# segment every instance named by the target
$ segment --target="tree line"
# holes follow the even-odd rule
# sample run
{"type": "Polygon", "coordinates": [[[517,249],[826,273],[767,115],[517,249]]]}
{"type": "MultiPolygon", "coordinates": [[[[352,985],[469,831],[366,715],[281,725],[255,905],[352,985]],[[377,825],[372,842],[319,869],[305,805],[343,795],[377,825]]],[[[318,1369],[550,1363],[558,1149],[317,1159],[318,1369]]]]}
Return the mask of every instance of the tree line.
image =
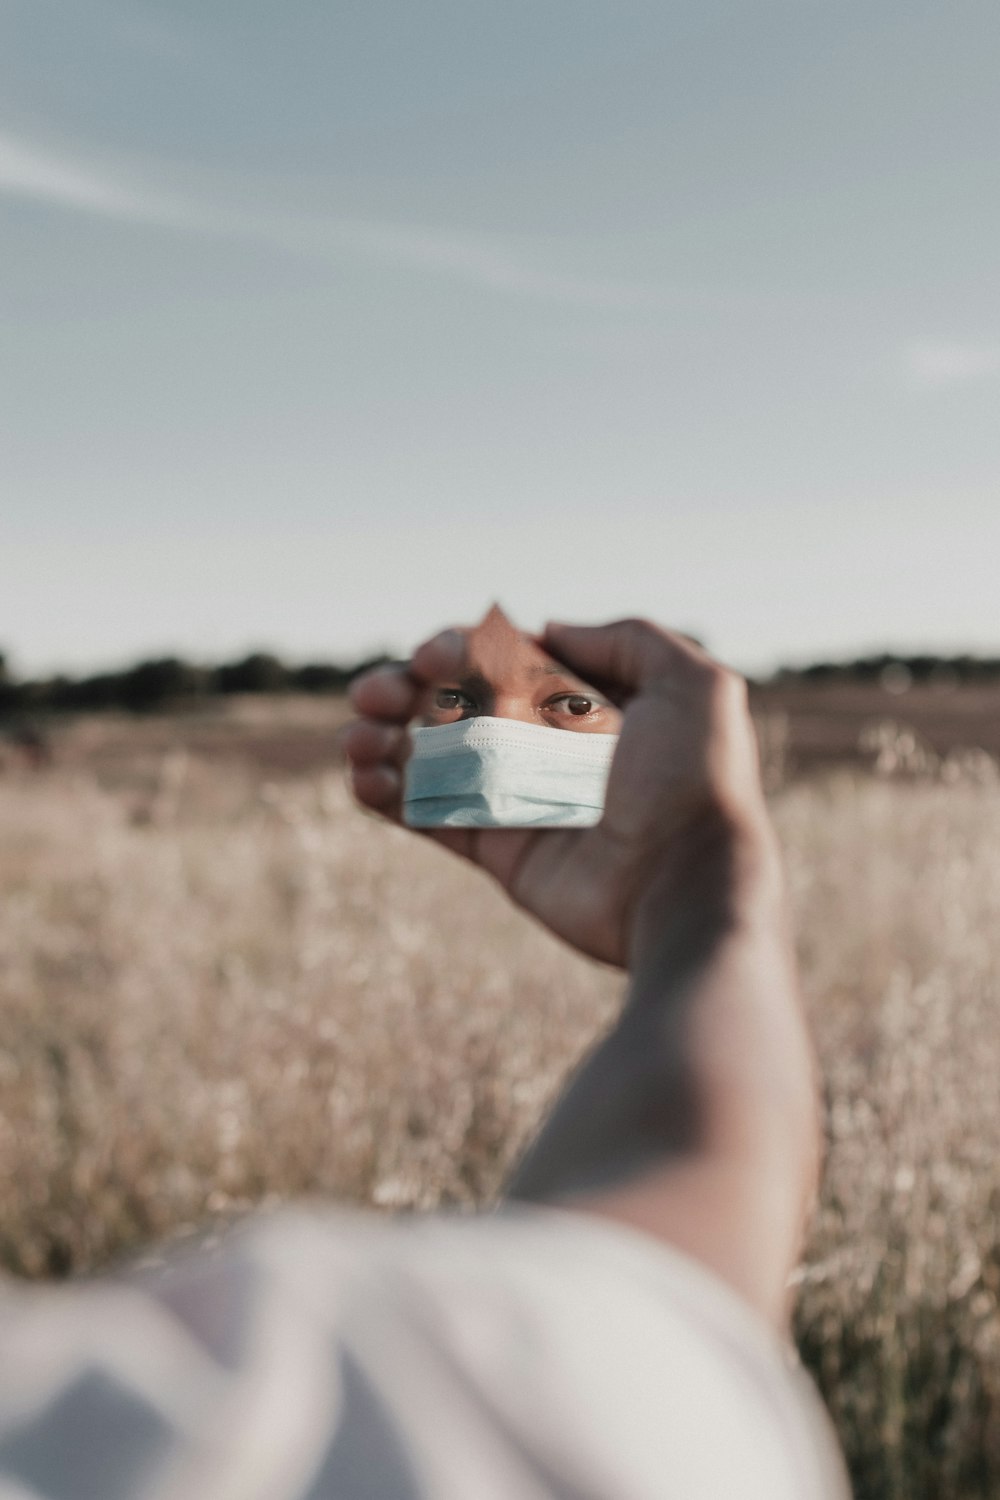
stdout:
{"type": "MultiPolygon", "coordinates": [[[[62,674],[43,678],[19,679],[11,671],[0,653],[0,718],[14,715],[117,710],[139,713],[176,709],[212,698],[240,694],[343,694],[356,675],[390,659],[384,653],[349,665],[324,662],[290,665],[271,653],[257,652],[216,666],[198,665],[173,656],[144,660],[122,671],[77,677],[62,674]]],[[[805,667],[779,669],[772,682],[880,682],[898,687],[916,683],[958,684],[1000,682],[1000,657],[882,654],[838,662],[818,662],[805,667]]]]}
{"type": "Polygon", "coordinates": [[[821,661],[804,667],[781,669],[775,676],[775,681],[836,682],[878,682],[902,685],[914,683],[946,686],[1000,681],[1000,658],[965,654],[949,656],[924,653],[909,655],[882,653],[840,662],[821,661]]]}
{"type": "Polygon", "coordinates": [[[142,713],[182,707],[215,697],[239,694],[276,694],[280,693],[343,694],[356,675],[389,659],[383,654],[349,665],[321,662],[290,665],[270,653],[256,652],[234,661],[213,666],[195,664],[173,656],[144,660],[122,671],[77,677],[61,674],[45,678],[17,679],[0,653],[0,716],[29,713],[51,713],[114,710],[142,713]]]}

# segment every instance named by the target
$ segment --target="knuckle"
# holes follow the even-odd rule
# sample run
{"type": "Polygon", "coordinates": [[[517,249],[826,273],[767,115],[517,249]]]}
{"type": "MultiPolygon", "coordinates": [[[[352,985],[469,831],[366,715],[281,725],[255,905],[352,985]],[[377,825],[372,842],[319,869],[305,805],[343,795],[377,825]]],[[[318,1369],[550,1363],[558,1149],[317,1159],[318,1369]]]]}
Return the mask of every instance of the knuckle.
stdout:
{"type": "Polygon", "coordinates": [[[627,658],[633,670],[644,676],[658,676],[669,672],[672,665],[676,665],[676,655],[674,643],[669,632],[648,617],[632,616],[617,623],[622,656],[627,658]]]}
{"type": "Polygon", "coordinates": [[[635,635],[652,636],[662,639],[666,639],[666,633],[663,628],[646,617],[638,616],[632,616],[621,622],[624,627],[635,635]]]}
{"type": "Polygon", "coordinates": [[[371,709],[377,711],[394,706],[408,697],[408,690],[404,671],[395,665],[383,665],[369,670],[354,680],[349,690],[349,698],[355,709],[363,713],[371,709]]]}
{"type": "Polygon", "coordinates": [[[746,710],[748,703],[747,684],[742,675],[714,661],[706,667],[709,694],[716,709],[724,713],[738,713],[746,710]]]}
{"type": "Polygon", "coordinates": [[[743,706],[748,702],[748,691],[747,682],[744,676],[735,670],[728,668],[723,668],[726,689],[730,698],[734,705],[743,706]]]}
{"type": "Polygon", "coordinates": [[[349,700],[355,708],[359,708],[367,697],[376,675],[375,670],[369,670],[354,679],[349,686],[348,693],[349,700]]]}
{"type": "Polygon", "coordinates": [[[350,757],[357,744],[359,736],[358,732],[361,720],[354,719],[343,727],[335,738],[335,742],[339,743],[340,748],[350,757]]]}

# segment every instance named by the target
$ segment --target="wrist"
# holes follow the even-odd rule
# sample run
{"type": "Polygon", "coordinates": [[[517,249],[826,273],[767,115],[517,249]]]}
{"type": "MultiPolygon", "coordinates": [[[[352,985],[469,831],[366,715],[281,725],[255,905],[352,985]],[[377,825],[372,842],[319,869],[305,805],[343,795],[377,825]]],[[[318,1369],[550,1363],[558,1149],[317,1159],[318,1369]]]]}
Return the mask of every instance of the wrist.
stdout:
{"type": "Polygon", "coordinates": [[[651,963],[678,962],[688,950],[699,950],[737,934],[774,934],[787,941],[786,895],[782,862],[776,836],[764,809],[753,815],[737,815],[719,807],[704,811],[671,841],[671,847],[650,867],[633,909],[629,945],[629,969],[634,975],[651,963]]]}

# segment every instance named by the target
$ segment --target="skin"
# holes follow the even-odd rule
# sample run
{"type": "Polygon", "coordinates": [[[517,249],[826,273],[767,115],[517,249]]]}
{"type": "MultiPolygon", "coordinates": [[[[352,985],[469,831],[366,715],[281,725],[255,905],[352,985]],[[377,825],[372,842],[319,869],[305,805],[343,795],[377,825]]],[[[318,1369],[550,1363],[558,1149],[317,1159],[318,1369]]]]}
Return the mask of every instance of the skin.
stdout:
{"type": "Polygon", "coordinates": [[[480,624],[465,633],[465,667],[458,676],[434,684],[422,697],[417,716],[423,726],[443,725],[483,714],[577,732],[618,733],[621,721],[621,711],[512,624],[500,608],[494,605],[480,624]]]}
{"type": "MultiPolygon", "coordinates": [[[[549,624],[540,641],[543,648],[625,707],[602,823],[583,830],[437,829],[419,833],[487,870],[516,902],[579,951],[629,971],[622,1016],[574,1076],[509,1184],[508,1197],[609,1217],[684,1251],[722,1277],[780,1331],[786,1332],[791,1303],[787,1289],[816,1189],[819,1158],[818,1103],[812,1051],[804,1022],[789,934],[781,860],[764,801],[745,684],[686,638],[644,621],[629,620],[598,628],[549,624]]],[[[445,632],[420,648],[406,667],[383,668],[358,680],[351,694],[359,717],[344,737],[356,797],[364,806],[399,822],[406,727],[436,682],[460,681],[469,668],[468,642],[461,632],[445,632]]]]}

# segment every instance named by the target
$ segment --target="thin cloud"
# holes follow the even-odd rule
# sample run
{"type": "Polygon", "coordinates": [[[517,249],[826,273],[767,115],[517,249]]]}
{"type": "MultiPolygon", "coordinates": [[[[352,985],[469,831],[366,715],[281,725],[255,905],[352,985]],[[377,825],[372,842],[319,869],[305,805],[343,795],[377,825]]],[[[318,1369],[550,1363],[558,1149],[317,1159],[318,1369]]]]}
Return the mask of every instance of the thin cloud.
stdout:
{"type": "Polygon", "coordinates": [[[171,222],[183,221],[184,215],[178,205],[125,186],[96,169],[77,163],[49,150],[0,132],[0,195],[37,201],[63,208],[134,223],[171,222]]]}
{"type": "Polygon", "coordinates": [[[120,166],[80,161],[57,151],[0,131],[0,196],[33,200],[61,209],[139,225],[159,225],[194,234],[243,239],[289,253],[332,260],[352,259],[441,276],[503,294],[615,310],[663,310],[697,301],[714,307],[722,301],[718,294],[583,276],[536,267],[500,241],[429,227],[295,213],[282,209],[266,215],[225,204],[223,194],[162,191],[130,180],[120,166]]]}
{"type": "Polygon", "coordinates": [[[348,252],[355,257],[439,275],[506,294],[611,309],[653,309],[692,303],[692,294],[644,284],[578,276],[534,267],[501,243],[482,237],[463,235],[435,228],[356,220],[318,219],[295,222],[256,223],[253,232],[273,242],[297,244],[305,253],[348,252]]]}
{"type": "Polygon", "coordinates": [[[910,383],[921,388],[943,387],[990,377],[1000,373],[1000,345],[976,345],[927,341],[908,344],[903,353],[904,372],[910,383]]]}

